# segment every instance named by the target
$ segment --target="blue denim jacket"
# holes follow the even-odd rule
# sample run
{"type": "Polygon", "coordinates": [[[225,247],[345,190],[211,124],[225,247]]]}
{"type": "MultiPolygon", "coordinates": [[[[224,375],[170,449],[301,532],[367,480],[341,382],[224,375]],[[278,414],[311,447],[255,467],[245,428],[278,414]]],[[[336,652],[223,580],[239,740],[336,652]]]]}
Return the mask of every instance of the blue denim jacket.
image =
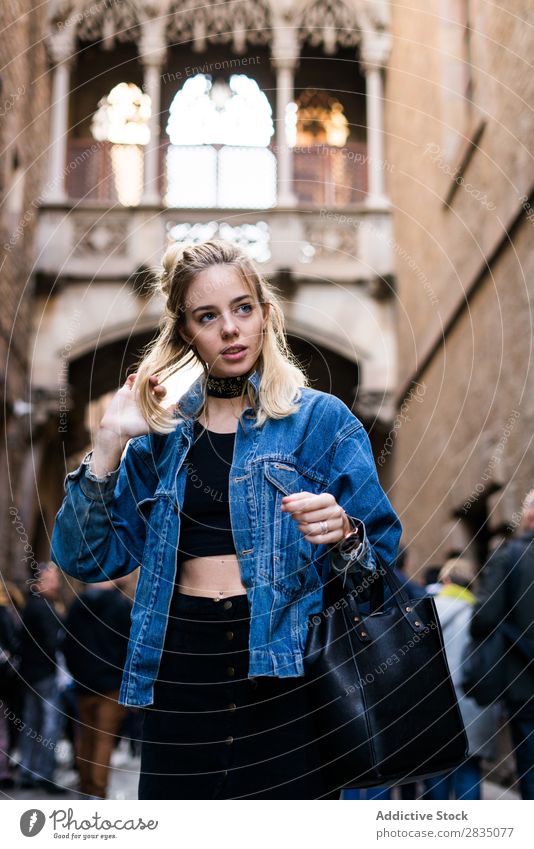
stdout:
{"type": "MultiPolygon", "coordinates": [[[[303,676],[303,656],[308,628],[308,616],[322,610],[322,588],[331,570],[374,570],[378,555],[388,564],[395,560],[402,526],[379,483],[368,437],[361,423],[340,399],[318,390],[302,388],[298,412],[254,428],[255,412],[248,405],[237,430],[229,482],[231,525],[242,578],[250,605],[249,676],[303,676]],[[315,493],[329,491],[361,530],[362,541],[349,565],[332,545],[316,545],[306,540],[289,513],[280,510],[283,495],[305,490],[315,493]]],[[[119,697],[120,704],[145,707],[153,702],[153,686],[159,670],[176,572],[180,519],[187,474],[186,456],[193,438],[193,419],[183,417],[171,434],[151,434],[130,440],[118,469],[99,479],[88,468],[89,455],[65,480],[65,496],[53,528],[51,558],[69,575],[87,583],[117,578],[140,567],[127,656],[119,697]]],[[[179,401],[185,417],[200,410],[204,379],[201,375],[179,401]]],[[[259,387],[260,375],[257,370],[248,377],[256,392],[259,387]]]]}

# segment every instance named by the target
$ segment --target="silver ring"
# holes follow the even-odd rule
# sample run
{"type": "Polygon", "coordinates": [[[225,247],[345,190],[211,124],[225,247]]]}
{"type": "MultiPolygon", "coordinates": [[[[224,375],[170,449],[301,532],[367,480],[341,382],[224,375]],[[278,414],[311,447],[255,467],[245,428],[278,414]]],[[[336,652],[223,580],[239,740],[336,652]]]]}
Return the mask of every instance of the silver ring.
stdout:
{"type": "Polygon", "coordinates": [[[327,521],[321,521],[321,533],[323,534],[327,534],[328,532],[328,525],[327,521]]]}

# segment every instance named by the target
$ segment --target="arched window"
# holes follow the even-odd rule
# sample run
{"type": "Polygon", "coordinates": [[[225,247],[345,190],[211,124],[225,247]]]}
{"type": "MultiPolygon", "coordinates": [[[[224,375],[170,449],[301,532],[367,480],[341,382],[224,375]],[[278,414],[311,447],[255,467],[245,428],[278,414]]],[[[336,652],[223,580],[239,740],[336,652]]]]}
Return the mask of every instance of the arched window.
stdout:
{"type": "Polygon", "coordinates": [[[134,206],[140,203],[143,190],[143,146],[147,144],[150,138],[150,132],[148,124],[151,112],[150,97],[142,92],[140,88],[132,83],[122,82],[115,86],[110,93],[99,101],[97,110],[92,119],[91,130],[93,137],[98,141],[110,143],[109,150],[114,189],[118,202],[126,206],[134,206]]]}
{"type": "Polygon", "coordinates": [[[293,152],[295,193],[300,203],[313,206],[322,205],[343,207],[358,203],[364,199],[367,189],[366,147],[360,142],[350,140],[350,127],[341,102],[327,92],[310,88],[302,91],[294,103],[289,105],[286,115],[286,124],[293,152]]]}
{"type": "Polygon", "coordinates": [[[228,83],[222,79],[213,81],[210,76],[198,74],[186,81],[172,101],[167,129],[170,140],[167,155],[167,185],[166,202],[169,206],[182,207],[269,208],[276,203],[276,158],[268,146],[274,131],[270,104],[256,82],[242,73],[232,75],[228,83]]]}
{"type": "Polygon", "coordinates": [[[296,122],[296,143],[300,146],[323,144],[335,147],[343,147],[349,135],[349,126],[341,103],[326,92],[312,89],[305,89],[297,99],[296,122]]]}

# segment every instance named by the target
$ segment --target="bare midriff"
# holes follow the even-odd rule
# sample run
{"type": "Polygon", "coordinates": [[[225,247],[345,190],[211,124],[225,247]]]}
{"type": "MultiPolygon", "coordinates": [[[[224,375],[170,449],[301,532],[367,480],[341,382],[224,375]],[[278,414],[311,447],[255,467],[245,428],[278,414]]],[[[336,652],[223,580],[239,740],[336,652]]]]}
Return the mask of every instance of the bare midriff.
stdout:
{"type": "MultiPolygon", "coordinates": [[[[215,598],[223,598],[246,593],[246,589],[241,579],[239,562],[236,554],[224,553],[226,554],[204,556],[187,559],[181,562],[177,586],[179,592],[188,595],[201,596],[215,598]]],[[[234,432],[237,425],[236,417],[215,420],[211,427],[218,432],[234,432]]],[[[207,423],[202,416],[199,420],[203,427],[207,427],[207,423]]]]}
{"type": "Polygon", "coordinates": [[[242,582],[238,557],[234,554],[224,554],[198,557],[182,561],[177,586],[178,591],[182,594],[215,598],[223,598],[246,593],[246,588],[242,582]]]}

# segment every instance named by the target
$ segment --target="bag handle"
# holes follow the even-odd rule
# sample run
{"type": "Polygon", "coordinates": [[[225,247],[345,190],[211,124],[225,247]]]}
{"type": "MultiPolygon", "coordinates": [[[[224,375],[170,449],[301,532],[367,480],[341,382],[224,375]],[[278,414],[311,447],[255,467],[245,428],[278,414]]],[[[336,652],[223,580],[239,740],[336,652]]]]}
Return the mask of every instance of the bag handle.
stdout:
{"type": "MultiPolygon", "coordinates": [[[[371,615],[375,615],[378,607],[382,607],[384,603],[384,581],[388,585],[391,592],[391,602],[397,605],[399,610],[415,633],[422,631],[427,626],[420,618],[412,603],[394,572],[377,553],[372,551],[378,563],[378,569],[369,573],[369,578],[371,590],[371,615]],[[375,604],[379,598],[381,598],[379,605],[375,604]]],[[[364,623],[366,615],[362,613],[357,598],[362,588],[355,584],[355,574],[350,572],[345,576],[354,587],[348,591],[357,616],[353,616],[353,622],[357,625],[355,633],[361,642],[370,642],[371,638],[366,629],[364,623]]]]}

